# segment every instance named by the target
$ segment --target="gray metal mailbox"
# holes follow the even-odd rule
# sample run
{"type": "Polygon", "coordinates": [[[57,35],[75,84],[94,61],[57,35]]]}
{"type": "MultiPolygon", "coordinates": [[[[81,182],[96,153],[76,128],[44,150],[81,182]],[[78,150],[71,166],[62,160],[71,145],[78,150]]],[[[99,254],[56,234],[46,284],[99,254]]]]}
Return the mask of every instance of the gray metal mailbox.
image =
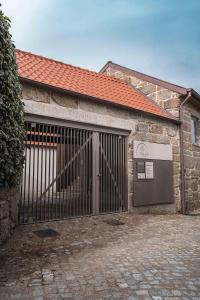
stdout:
{"type": "Polygon", "coordinates": [[[173,190],[173,170],[172,153],[172,149],[171,145],[157,144],[153,143],[141,142],[134,141],[134,146],[134,206],[144,206],[149,205],[162,204],[173,203],[174,199],[173,190]]]}

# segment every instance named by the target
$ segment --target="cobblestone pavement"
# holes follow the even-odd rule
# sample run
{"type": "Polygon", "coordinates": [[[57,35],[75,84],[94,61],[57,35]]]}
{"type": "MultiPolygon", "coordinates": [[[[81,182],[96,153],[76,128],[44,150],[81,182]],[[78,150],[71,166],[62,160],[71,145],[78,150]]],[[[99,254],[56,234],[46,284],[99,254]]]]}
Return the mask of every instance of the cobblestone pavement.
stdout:
{"type": "Polygon", "coordinates": [[[75,219],[31,225],[20,226],[16,229],[15,234],[8,243],[0,247],[0,299],[40,300],[55,299],[95,299],[126,299],[130,300],[139,299],[169,300],[186,299],[200,299],[200,216],[162,215],[143,215],[118,214],[114,215],[75,219]],[[32,231],[45,228],[51,228],[60,232],[59,236],[47,238],[39,238],[32,231]],[[114,226],[104,222],[113,218],[122,221],[125,225],[114,226]]]}

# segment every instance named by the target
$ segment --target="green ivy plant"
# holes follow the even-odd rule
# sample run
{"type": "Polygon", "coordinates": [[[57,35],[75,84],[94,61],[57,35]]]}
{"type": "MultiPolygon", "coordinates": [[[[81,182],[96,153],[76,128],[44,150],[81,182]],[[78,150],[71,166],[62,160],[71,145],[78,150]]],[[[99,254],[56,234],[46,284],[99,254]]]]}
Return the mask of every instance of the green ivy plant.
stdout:
{"type": "Polygon", "coordinates": [[[4,15],[0,6],[0,187],[13,187],[19,185],[23,168],[24,154],[23,144],[25,133],[24,128],[23,105],[21,98],[21,89],[19,79],[17,73],[17,69],[15,53],[15,47],[11,39],[11,34],[9,33],[10,25],[10,19],[4,15]]]}

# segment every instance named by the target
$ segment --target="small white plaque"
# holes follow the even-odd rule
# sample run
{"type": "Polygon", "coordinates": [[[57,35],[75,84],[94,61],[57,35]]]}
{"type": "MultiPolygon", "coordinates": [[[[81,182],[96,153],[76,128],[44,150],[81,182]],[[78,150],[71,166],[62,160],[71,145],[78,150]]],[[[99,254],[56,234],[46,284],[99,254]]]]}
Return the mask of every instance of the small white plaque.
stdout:
{"type": "Polygon", "coordinates": [[[134,141],[134,158],[150,159],[161,160],[171,160],[171,162],[173,158],[172,155],[172,145],[170,144],[164,144],[152,143],[148,142],[134,141]]]}
{"type": "Polygon", "coordinates": [[[145,173],[137,173],[138,180],[139,179],[145,179],[145,173]]]}
{"type": "Polygon", "coordinates": [[[153,179],[154,177],[153,166],[153,162],[146,162],[145,164],[146,178],[147,179],[153,179]]]}

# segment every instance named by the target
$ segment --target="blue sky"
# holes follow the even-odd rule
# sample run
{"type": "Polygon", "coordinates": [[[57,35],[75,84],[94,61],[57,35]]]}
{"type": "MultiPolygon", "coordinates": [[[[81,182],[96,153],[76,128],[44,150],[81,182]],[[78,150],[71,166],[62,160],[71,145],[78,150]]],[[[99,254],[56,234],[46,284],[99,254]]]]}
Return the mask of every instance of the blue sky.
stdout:
{"type": "Polygon", "coordinates": [[[153,76],[187,87],[192,87],[200,92],[200,0],[31,0],[0,0],[2,4],[2,10],[11,18],[13,39],[17,48],[39,54],[56,59],[75,65],[97,71],[109,60],[153,76]]]}

